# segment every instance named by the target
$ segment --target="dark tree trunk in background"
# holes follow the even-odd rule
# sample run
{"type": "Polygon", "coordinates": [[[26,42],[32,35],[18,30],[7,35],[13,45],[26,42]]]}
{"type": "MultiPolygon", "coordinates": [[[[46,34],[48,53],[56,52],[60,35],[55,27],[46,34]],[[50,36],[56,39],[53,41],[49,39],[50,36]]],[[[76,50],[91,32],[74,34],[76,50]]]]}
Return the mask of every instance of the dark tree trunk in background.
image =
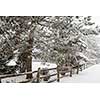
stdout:
{"type": "MultiPolygon", "coordinates": [[[[32,57],[28,57],[27,60],[26,68],[27,72],[33,71],[32,70],[32,57]]],[[[31,79],[32,78],[32,74],[27,74],[26,78],[29,79],[31,79]]]]}
{"type": "MultiPolygon", "coordinates": [[[[26,68],[27,72],[33,71],[32,70],[32,59],[31,55],[27,57],[26,68]]],[[[32,77],[32,74],[27,74],[26,78],[29,79],[33,78],[32,77]]],[[[30,53],[31,53],[31,52],[30,51],[30,53]]]]}
{"type": "MultiPolygon", "coordinates": [[[[27,53],[27,57],[26,68],[27,72],[33,71],[32,70],[32,53],[33,41],[31,35],[32,34],[29,34],[29,38],[28,45],[29,43],[28,49],[29,51],[27,53]]],[[[29,79],[33,78],[32,77],[32,74],[27,74],[26,78],[29,79]]]]}

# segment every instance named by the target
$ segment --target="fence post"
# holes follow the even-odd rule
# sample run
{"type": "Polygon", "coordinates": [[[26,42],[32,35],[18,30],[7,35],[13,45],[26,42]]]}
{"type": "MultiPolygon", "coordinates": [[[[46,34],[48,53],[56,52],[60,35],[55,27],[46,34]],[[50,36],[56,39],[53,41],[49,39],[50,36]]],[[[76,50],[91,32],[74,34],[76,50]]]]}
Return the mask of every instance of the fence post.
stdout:
{"type": "Polygon", "coordinates": [[[71,78],[72,76],[72,69],[71,67],[70,76],[71,78]]]}
{"type": "Polygon", "coordinates": [[[80,65],[80,71],[84,70],[82,68],[83,65],[80,65]]]}
{"type": "Polygon", "coordinates": [[[84,70],[86,67],[86,62],[84,65],[84,70]]]}
{"type": "Polygon", "coordinates": [[[77,74],[79,74],[79,64],[77,67],[77,74]]]}
{"type": "Polygon", "coordinates": [[[1,82],[1,77],[0,79],[0,84],[1,82]]]}
{"type": "Polygon", "coordinates": [[[37,83],[41,82],[40,81],[40,68],[38,68],[37,77],[37,83]]]}
{"type": "Polygon", "coordinates": [[[59,66],[57,66],[57,82],[60,82],[60,75],[59,70],[59,66]]]}

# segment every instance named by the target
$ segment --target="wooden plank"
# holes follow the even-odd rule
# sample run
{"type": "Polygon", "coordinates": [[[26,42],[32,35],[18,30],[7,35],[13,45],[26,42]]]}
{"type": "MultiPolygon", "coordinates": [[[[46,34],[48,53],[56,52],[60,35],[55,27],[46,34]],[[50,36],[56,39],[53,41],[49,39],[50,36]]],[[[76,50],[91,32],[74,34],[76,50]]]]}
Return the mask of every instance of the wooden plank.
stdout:
{"type": "MultiPolygon", "coordinates": [[[[21,76],[29,74],[33,73],[32,74],[39,72],[38,71],[34,71],[32,72],[28,72],[16,74],[10,74],[2,75],[1,74],[0,79],[5,78],[12,77],[21,76]]],[[[51,69],[47,69],[50,70],[56,70],[58,68],[49,68],[51,69]]]]}
{"type": "Polygon", "coordinates": [[[3,78],[13,77],[17,76],[21,76],[26,75],[31,73],[34,74],[32,73],[37,73],[37,71],[32,71],[34,72],[29,72],[16,74],[10,74],[2,75],[0,76],[1,80],[3,78]]]}
{"type": "Polygon", "coordinates": [[[59,70],[59,66],[57,66],[57,82],[60,82],[60,75],[59,70]]]}
{"type": "Polygon", "coordinates": [[[1,82],[1,77],[0,79],[0,84],[1,82]]]}
{"type": "Polygon", "coordinates": [[[37,83],[41,82],[40,81],[40,68],[38,68],[37,77],[37,83]]]}
{"type": "Polygon", "coordinates": [[[71,71],[59,71],[59,73],[69,73],[71,71]]]}
{"type": "Polygon", "coordinates": [[[79,74],[79,65],[77,68],[77,74],[79,74]]]}
{"type": "Polygon", "coordinates": [[[72,77],[72,68],[70,72],[70,77],[72,77]]]}
{"type": "Polygon", "coordinates": [[[49,72],[51,70],[56,70],[58,68],[48,68],[49,72]]]}

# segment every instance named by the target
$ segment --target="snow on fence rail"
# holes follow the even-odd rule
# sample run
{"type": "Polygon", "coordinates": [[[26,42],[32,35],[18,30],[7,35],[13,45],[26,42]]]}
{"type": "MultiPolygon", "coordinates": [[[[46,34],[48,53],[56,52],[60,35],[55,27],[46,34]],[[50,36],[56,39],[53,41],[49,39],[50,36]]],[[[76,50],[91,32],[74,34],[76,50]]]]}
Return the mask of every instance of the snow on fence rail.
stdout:
{"type": "MultiPolygon", "coordinates": [[[[42,75],[41,77],[40,70],[41,70],[39,67],[37,71],[29,72],[22,73],[16,74],[15,74],[1,75],[0,78],[0,82],[1,84],[1,80],[5,78],[13,77],[26,75],[31,74],[36,74],[36,77],[34,77],[31,79],[24,81],[18,83],[23,83],[30,82],[32,80],[36,80],[36,83],[40,83],[40,80],[47,77],[57,76],[56,79],[57,82],[59,82],[61,77],[60,78],[60,74],[63,72],[64,73],[70,73],[70,77],[72,77],[72,70],[67,71],[69,70],[66,71],[66,67],[65,70],[61,71],[63,70],[60,70],[59,66],[55,68],[48,68],[49,72],[50,71],[56,70],[56,73],[48,75],[42,75]]],[[[73,67],[75,68],[71,68],[75,70],[76,68],[77,70],[77,75],[79,71],[79,69],[82,67],[73,67]]],[[[82,71],[82,70],[81,69],[81,71],[82,71]]]]}

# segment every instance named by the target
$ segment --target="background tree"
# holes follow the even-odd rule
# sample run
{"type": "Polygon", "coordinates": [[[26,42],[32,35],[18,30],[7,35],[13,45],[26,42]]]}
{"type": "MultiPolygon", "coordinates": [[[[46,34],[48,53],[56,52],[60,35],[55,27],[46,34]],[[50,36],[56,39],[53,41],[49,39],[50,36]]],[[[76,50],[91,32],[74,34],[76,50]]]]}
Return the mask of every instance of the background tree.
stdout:
{"type": "MultiPolygon", "coordinates": [[[[39,17],[35,16],[37,17],[33,16],[35,17],[29,16],[21,16],[23,17],[15,16],[11,16],[13,17],[7,16],[1,16],[0,19],[0,36],[2,39],[0,42],[2,46],[1,51],[0,55],[1,53],[1,59],[3,59],[2,55],[3,55],[6,62],[9,62],[8,59],[11,58],[10,60],[13,59],[14,56],[17,55],[17,65],[19,65],[18,67],[20,70],[20,72],[31,71],[32,71],[32,50],[34,43],[33,44],[34,40],[34,32],[35,28],[37,25],[38,21],[40,21],[45,17],[37,16],[39,17]],[[7,49],[9,48],[9,50],[5,50],[7,49]],[[4,53],[7,52],[6,54],[4,53]],[[4,43],[5,41],[5,45],[4,43]]],[[[32,78],[32,74],[28,74],[27,77],[28,78],[32,78]]],[[[7,66],[5,66],[4,69],[7,69],[7,66]]],[[[2,66],[1,67],[2,69],[2,66]]],[[[12,72],[13,74],[13,71],[12,72]]]]}
{"type": "MultiPolygon", "coordinates": [[[[13,17],[7,16],[7,17],[2,16],[1,18],[0,16],[0,37],[1,39],[0,44],[2,48],[0,48],[0,49],[4,56],[5,62],[9,62],[8,59],[13,59],[14,56],[17,55],[17,65],[19,65],[20,66],[16,67],[20,69],[20,72],[31,71],[32,71],[32,58],[39,59],[43,61],[56,63],[58,65],[62,65],[66,63],[71,62],[72,58],[77,58],[77,53],[82,52],[80,53],[84,53],[86,51],[87,47],[86,36],[92,33],[90,32],[86,32],[86,31],[85,27],[93,25],[94,23],[91,22],[91,17],[89,16],[85,17],[81,16],[21,16],[23,17],[15,16],[11,16],[13,17]],[[4,48],[5,47],[9,50],[5,50],[4,48]],[[3,52],[7,52],[6,54],[3,52]]],[[[28,74],[30,75],[27,75],[27,78],[32,78],[32,74],[28,74]]],[[[3,58],[1,55],[1,60],[2,62],[3,58]]],[[[93,32],[93,34],[96,34],[96,32],[93,32]]],[[[77,63],[77,61],[74,62],[77,63]]],[[[14,68],[15,70],[17,69],[15,68],[14,68]]]]}
{"type": "Polygon", "coordinates": [[[47,17],[40,23],[38,23],[39,25],[38,29],[37,27],[36,38],[37,38],[35,42],[36,42],[36,47],[34,48],[38,48],[37,53],[35,53],[36,57],[40,57],[43,61],[43,58],[45,61],[57,63],[55,64],[59,65],[59,64],[61,65],[65,63],[70,61],[72,59],[70,58],[69,60],[69,56],[73,56],[74,58],[76,57],[78,52],[82,52],[87,49],[86,48],[87,46],[85,40],[85,35],[89,35],[91,33],[86,34],[83,32],[84,26],[92,25],[95,24],[91,22],[91,18],[90,16],[86,17],[78,16],[55,16],[51,17],[47,17]]]}
{"type": "MultiPolygon", "coordinates": [[[[10,17],[11,16],[3,17],[5,16],[1,17],[0,16],[0,20],[1,26],[0,24],[1,28],[0,26],[1,34],[1,36],[4,37],[5,43],[5,45],[9,44],[8,45],[8,47],[6,45],[6,48],[8,48],[9,46],[10,51],[8,49],[8,51],[5,49],[3,50],[6,51],[7,51],[7,55],[5,53],[4,56],[6,57],[3,57],[7,59],[9,58],[8,53],[9,52],[11,52],[9,51],[13,52],[9,55],[11,56],[15,56],[14,52],[16,49],[19,53],[18,57],[23,53],[21,50],[23,49],[24,52],[24,50],[27,46],[28,48],[33,44],[29,44],[32,43],[29,41],[31,41],[29,36],[30,36],[33,26],[34,27],[32,22],[32,18],[27,16],[28,17],[12,17],[14,16],[10,17]]],[[[27,69],[25,70],[29,71],[29,68],[31,64],[32,63],[28,61],[28,59],[32,60],[29,58],[28,57],[30,53],[28,51],[28,54],[26,53],[23,54],[27,57],[22,59],[24,60],[20,60],[23,62],[21,62],[23,66],[23,64],[25,59],[26,59],[28,63],[26,65],[26,62],[24,66],[28,66],[26,67],[27,69]]],[[[3,47],[4,49],[4,45],[2,45],[3,47]]],[[[30,71],[31,71],[31,68],[30,67],[30,71]]]]}

